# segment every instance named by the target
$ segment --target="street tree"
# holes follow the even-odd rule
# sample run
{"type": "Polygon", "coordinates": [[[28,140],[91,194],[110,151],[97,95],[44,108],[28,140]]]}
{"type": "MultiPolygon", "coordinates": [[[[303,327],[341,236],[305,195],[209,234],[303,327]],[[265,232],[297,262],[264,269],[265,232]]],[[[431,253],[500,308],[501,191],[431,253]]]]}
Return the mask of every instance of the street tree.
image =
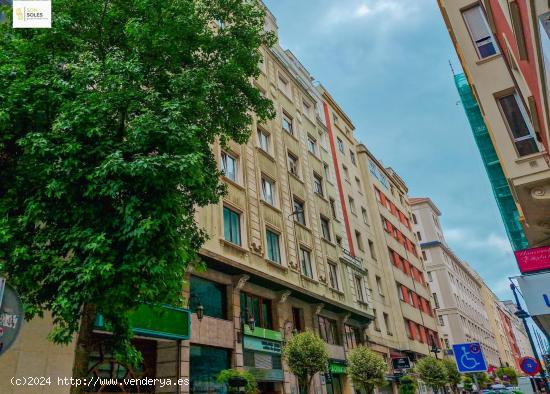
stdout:
{"type": "Polygon", "coordinates": [[[399,381],[399,393],[402,394],[415,394],[417,391],[417,385],[416,381],[413,376],[408,375],[404,375],[399,381]]]}
{"type": "Polygon", "coordinates": [[[318,335],[309,330],[295,335],[283,346],[283,357],[291,373],[293,373],[298,381],[301,394],[309,394],[310,389],[313,377],[320,372],[326,371],[328,366],[328,352],[325,343],[318,335]]]}
{"type": "Polygon", "coordinates": [[[264,31],[264,10],[258,1],[228,0],[56,0],[53,29],[12,29],[9,11],[6,23],[0,23],[0,274],[16,287],[26,306],[26,316],[31,318],[49,311],[55,325],[49,336],[55,343],[69,343],[77,333],[73,377],[83,377],[87,374],[90,337],[97,312],[112,324],[114,350],[120,359],[136,360],[140,357],[131,344],[129,313],[143,303],[171,303],[179,306],[185,269],[197,261],[197,252],[207,237],[194,220],[196,208],[217,202],[224,191],[212,146],[216,141],[245,143],[249,136],[254,114],[260,123],[275,116],[272,104],[252,82],[260,74],[260,47],[273,44],[273,35],[264,31]]]}
{"type": "Polygon", "coordinates": [[[447,372],[445,367],[441,361],[436,359],[433,357],[424,357],[416,362],[415,371],[420,379],[435,392],[437,392],[444,387],[447,382],[447,372]]]}
{"type": "Polygon", "coordinates": [[[241,386],[244,390],[244,394],[258,394],[258,387],[256,379],[253,374],[248,371],[243,370],[231,369],[227,369],[221,371],[218,375],[216,381],[227,386],[227,392],[231,394],[237,394],[241,393],[241,386]],[[238,387],[231,386],[232,381],[236,380],[240,380],[243,385],[238,387]]]}
{"type": "Polygon", "coordinates": [[[447,375],[447,382],[451,387],[453,392],[458,392],[458,384],[461,384],[462,376],[457,367],[455,362],[451,359],[444,358],[442,361],[444,367],[445,367],[447,375]]]}
{"type": "Polygon", "coordinates": [[[496,370],[496,373],[499,379],[502,381],[508,380],[513,386],[517,386],[518,382],[518,379],[516,371],[512,368],[508,367],[501,367],[496,370]]]}
{"type": "Polygon", "coordinates": [[[350,351],[348,358],[347,374],[351,379],[355,387],[364,389],[367,394],[371,394],[374,392],[374,388],[382,385],[386,383],[385,378],[385,374],[388,367],[382,356],[365,346],[360,346],[350,351]]]}

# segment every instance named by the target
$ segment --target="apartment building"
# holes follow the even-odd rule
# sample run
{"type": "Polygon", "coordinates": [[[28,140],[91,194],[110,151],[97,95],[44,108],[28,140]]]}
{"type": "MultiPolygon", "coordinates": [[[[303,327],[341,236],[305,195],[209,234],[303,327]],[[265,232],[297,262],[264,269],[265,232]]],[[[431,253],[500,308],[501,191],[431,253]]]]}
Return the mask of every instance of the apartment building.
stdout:
{"type": "Polygon", "coordinates": [[[522,320],[517,317],[515,313],[518,311],[517,306],[514,301],[510,300],[501,301],[504,308],[508,311],[510,315],[510,319],[514,335],[517,345],[518,349],[519,357],[533,356],[533,352],[524,326],[522,320]]]}
{"type": "MultiPolygon", "coordinates": [[[[540,248],[547,252],[550,246],[550,158],[548,154],[549,128],[549,97],[550,9],[548,1],[492,0],[475,1],[467,0],[438,0],[440,10],[461,63],[468,84],[477,103],[493,149],[514,201],[516,208],[507,203],[510,215],[516,215],[523,228],[524,237],[516,231],[513,218],[505,219],[507,229],[514,249],[521,247],[540,248]]],[[[545,279],[533,272],[550,269],[550,259],[541,258],[537,267],[519,283],[531,290],[526,304],[534,319],[546,333],[550,333],[550,308],[541,301],[545,290],[543,284],[545,279]]],[[[497,201],[509,199],[496,194],[497,201]]],[[[525,271],[520,263],[520,270],[525,271]]]]}
{"type": "Polygon", "coordinates": [[[441,213],[430,198],[412,198],[411,202],[413,209],[412,215],[413,223],[413,229],[421,246],[428,279],[433,295],[439,327],[447,354],[451,353],[452,345],[468,342],[479,342],[484,352],[485,357],[488,363],[494,366],[499,366],[499,350],[497,346],[495,333],[491,328],[482,293],[483,281],[475,271],[465,262],[460,259],[448,246],[439,219],[441,213]]]}
{"type": "MultiPolygon", "coordinates": [[[[380,389],[386,392],[397,391],[391,358],[408,356],[412,362],[441,347],[431,296],[418,246],[411,225],[411,212],[405,183],[393,170],[384,167],[353,135],[354,127],[351,120],[322,85],[312,83],[313,78],[293,54],[277,44],[272,48],[262,48],[261,76],[253,83],[274,103],[276,118],[264,124],[253,124],[249,142],[243,146],[232,142],[212,145],[228,192],[217,205],[200,208],[196,219],[210,236],[199,253],[207,269],[189,272],[184,290],[191,316],[189,337],[175,340],[138,334],[134,343],[143,355],[143,363],[137,371],[115,363],[106,340],[107,330],[98,317],[91,374],[103,377],[120,377],[114,372],[124,370],[127,377],[189,378],[191,384],[180,389],[190,393],[225,392],[215,378],[221,370],[229,368],[246,369],[255,376],[261,393],[298,393],[295,377],[285,368],[281,355],[282,346],[293,334],[311,329],[326,342],[330,360],[327,371],[314,379],[313,389],[316,393],[339,394],[353,392],[352,382],[346,376],[347,352],[364,343],[386,359],[392,384],[380,389]]],[[[48,343],[45,337],[52,323],[47,317],[26,323],[19,341],[0,361],[0,380],[7,381],[13,376],[32,376],[71,377],[74,345],[61,348],[48,343]]],[[[175,387],[142,385],[117,388],[132,392],[174,393],[175,387]]],[[[268,11],[265,28],[277,33],[276,19],[268,11]]],[[[67,386],[51,386],[48,393],[67,393],[67,386]]],[[[21,387],[3,387],[2,393],[23,392],[21,387]]],[[[33,387],[29,392],[47,392],[45,387],[33,387]]],[[[106,391],[110,387],[94,387],[106,391]]]]}

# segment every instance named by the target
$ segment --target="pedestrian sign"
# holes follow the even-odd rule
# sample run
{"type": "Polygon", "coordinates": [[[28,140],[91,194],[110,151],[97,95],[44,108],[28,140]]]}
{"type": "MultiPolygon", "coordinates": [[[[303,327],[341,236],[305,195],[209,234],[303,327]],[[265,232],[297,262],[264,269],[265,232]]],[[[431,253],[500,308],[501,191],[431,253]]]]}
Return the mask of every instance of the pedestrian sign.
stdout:
{"type": "Polygon", "coordinates": [[[476,342],[473,343],[466,343],[453,345],[453,351],[458,370],[462,373],[485,372],[487,367],[480,344],[476,342]]]}

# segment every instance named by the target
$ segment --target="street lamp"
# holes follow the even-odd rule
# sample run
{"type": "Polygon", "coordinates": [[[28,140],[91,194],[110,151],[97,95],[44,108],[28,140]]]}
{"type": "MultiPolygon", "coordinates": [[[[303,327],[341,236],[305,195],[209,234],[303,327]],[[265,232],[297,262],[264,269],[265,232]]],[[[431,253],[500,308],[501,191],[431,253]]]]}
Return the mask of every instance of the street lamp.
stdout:
{"type": "Polygon", "coordinates": [[[192,292],[188,300],[188,305],[187,307],[190,311],[193,306],[195,306],[195,311],[197,315],[198,320],[201,322],[204,316],[204,307],[201,302],[200,298],[195,294],[193,293],[192,292]]]}

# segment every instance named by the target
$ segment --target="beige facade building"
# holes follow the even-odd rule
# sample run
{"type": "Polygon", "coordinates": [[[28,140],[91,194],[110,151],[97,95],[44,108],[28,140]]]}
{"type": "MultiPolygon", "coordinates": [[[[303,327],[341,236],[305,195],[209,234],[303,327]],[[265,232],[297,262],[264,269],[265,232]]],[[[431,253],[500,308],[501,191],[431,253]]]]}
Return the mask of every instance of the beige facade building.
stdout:
{"type": "MultiPolygon", "coordinates": [[[[298,394],[297,381],[284,365],[280,351],[285,341],[297,332],[313,330],[326,342],[330,359],[326,373],[317,375],[313,383],[313,392],[327,394],[353,393],[353,387],[346,375],[346,361],[349,350],[363,344],[380,353],[388,363],[388,380],[397,380],[390,363],[393,357],[407,357],[412,361],[429,354],[433,347],[441,347],[430,290],[411,224],[411,212],[405,184],[394,171],[386,168],[362,145],[355,140],[353,123],[324,87],[313,84],[311,76],[291,52],[276,45],[270,49],[263,48],[262,73],[254,84],[275,104],[276,118],[264,124],[254,124],[248,144],[213,145],[228,192],[218,204],[200,209],[196,218],[210,236],[200,253],[208,270],[190,272],[185,290],[192,316],[190,339],[177,342],[138,336],[134,342],[144,356],[142,368],[135,370],[114,363],[103,332],[96,332],[92,374],[105,378],[130,377],[189,378],[190,384],[181,388],[181,392],[200,393],[225,392],[215,378],[221,370],[229,368],[246,369],[256,376],[261,393],[298,394]],[[196,310],[205,312],[199,321],[196,310]]],[[[71,377],[73,346],[58,348],[44,340],[52,324],[46,319],[26,323],[17,344],[0,359],[0,380],[6,382],[15,376],[51,376],[55,383],[47,388],[0,384],[0,393],[68,393],[70,387],[57,384],[57,377],[71,377]]],[[[176,387],[156,383],[155,393],[176,393],[176,387]]],[[[275,18],[268,13],[266,28],[278,32],[275,18]]],[[[91,391],[109,392],[115,388],[98,384],[91,391]]],[[[139,388],[125,385],[116,389],[130,392],[139,388]]],[[[153,392],[153,387],[140,385],[140,392],[153,392]]],[[[396,391],[397,386],[389,384],[382,391],[396,391]]]]}
{"type": "Polygon", "coordinates": [[[496,340],[496,334],[491,328],[486,308],[491,306],[485,304],[481,288],[485,285],[477,273],[465,262],[460,259],[447,245],[439,219],[441,213],[430,198],[413,198],[411,201],[413,205],[413,228],[421,246],[428,278],[433,295],[440,331],[442,335],[444,346],[448,354],[454,344],[470,342],[480,342],[487,362],[494,366],[499,366],[499,351],[496,340]]]}

